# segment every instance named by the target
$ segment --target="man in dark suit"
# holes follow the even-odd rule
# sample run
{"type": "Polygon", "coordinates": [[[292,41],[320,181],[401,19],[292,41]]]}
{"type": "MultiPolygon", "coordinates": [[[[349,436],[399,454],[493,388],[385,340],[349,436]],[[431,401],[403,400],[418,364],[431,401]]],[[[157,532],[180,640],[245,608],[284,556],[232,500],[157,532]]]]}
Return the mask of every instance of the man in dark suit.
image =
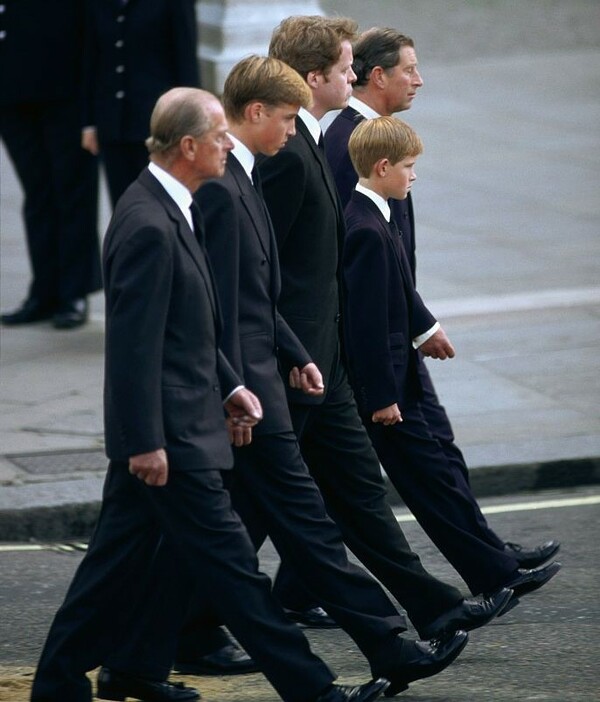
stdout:
{"type": "MultiPolygon", "coordinates": [[[[148,144],[152,162],[120,199],[106,236],[104,254],[107,311],[105,405],[106,446],[110,462],[100,518],[87,553],[54,620],[36,672],[31,699],[35,702],[90,702],[92,689],[85,673],[107,658],[139,623],[136,607],[143,609],[152,592],[144,591],[144,576],[161,540],[183,565],[168,572],[171,579],[189,579],[226,606],[227,624],[255,659],[282,698],[291,702],[340,700],[373,701],[388,683],[382,681],[352,689],[352,696],[339,697],[331,672],[312,652],[298,628],[289,622],[270,593],[270,579],[258,571],[257,556],[224,488],[222,471],[232,466],[223,405],[228,412],[232,434],[245,440],[245,430],[261,419],[260,403],[242,384],[218,347],[220,328],[218,300],[204,248],[201,223],[191,210],[192,194],[206,178],[222,174],[230,144],[224,112],[215,96],[196,89],[178,88],[161,96],[153,113],[148,144]]],[[[138,698],[174,702],[199,699],[195,690],[148,675],[141,659],[135,675],[103,670],[98,679],[98,697],[108,699],[138,698]]]]}
{"type": "Polygon", "coordinates": [[[87,0],[83,94],[83,124],[82,143],[91,153],[99,155],[105,169],[110,196],[113,206],[127,187],[147,164],[148,156],[145,145],[150,115],[158,96],[174,86],[199,87],[197,52],[195,0],[87,0]]]}
{"type": "MultiPolygon", "coordinates": [[[[322,498],[303,461],[291,423],[284,384],[279,372],[279,358],[285,358],[291,367],[290,384],[311,396],[323,393],[320,372],[276,308],[280,285],[277,248],[267,211],[261,196],[254,164],[256,154],[273,155],[293,133],[298,106],[310,104],[310,90],[294,70],[276,59],[252,56],[235,65],[224,84],[223,101],[234,146],[223,178],[207,182],[195,196],[204,217],[207,246],[224,315],[223,349],[243,381],[260,395],[265,417],[252,432],[252,442],[238,441],[234,453],[232,502],[258,548],[267,532],[282,557],[291,561],[312,595],[325,603],[332,616],[354,640],[367,659],[375,676],[389,678],[392,692],[405,689],[411,681],[437,673],[451,663],[465,645],[467,634],[454,627],[441,643],[415,642],[398,635],[406,629],[404,621],[377,582],[364,571],[350,564],[339,531],[327,515],[322,498]]],[[[196,673],[192,646],[197,617],[189,615],[175,669],[187,673],[196,673]]],[[[174,628],[169,631],[148,631],[148,636],[168,647],[174,628]]],[[[130,661],[113,661],[112,666],[128,667],[144,655],[140,652],[129,652],[130,661]]],[[[205,610],[205,602],[196,597],[190,610],[205,610]]],[[[167,600],[176,604],[184,598],[170,594],[167,600]]],[[[208,601],[222,613],[223,604],[208,601]]]]}
{"type": "MultiPolygon", "coordinates": [[[[309,110],[301,109],[296,124],[297,133],[277,155],[260,162],[264,193],[273,222],[281,263],[282,289],[279,310],[325,375],[325,395],[318,397],[305,396],[292,389],[288,394],[293,425],[300,440],[301,452],[324,497],[328,511],[342,531],[345,541],[371,572],[384,582],[406,609],[420,634],[429,634],[429,625],[461,603],[459,592],[432,578],[411,550],[387,502],[380,465],[360,417],[349,384],[340,345],[339,255],[345,230],[339,198],[324,155],[319,146],[320,127],[318,121],[327,111],[346,105],[353,81],[351,41],[356,24],[348,20],[297,16],[282,22],[273,35],[269,52],[294,67],[310,86],[314,102],[309,110]]],[[[284,561],[275,585],[276,594],[297,620],[318,626],[322,617],[314,599],[301,590],[299,577],[284,561]]],[[[508,563],[506,575],[516,572],[517,564],[508,563]]],[[[490,603],[479,604],[485,609],[490,603]]]]}
{"type": "MultiPolygon", "coordinates": [[[[429,478],[432,492],[435,486],[446,498],[436,502],[428,490],[414,486],[413,477],[422,475],[423,456],[406,448],[402,452],[402,469],[389,473],[391,480],[426,532],[463,578],[473,593],[484,591],[493,582],[498,582],[497,554],[503,552],[523,568],[536,568],[551,558],[560,546],[556,541],[549,541],[533,549],[524,548],[518,544],[506,543],[491,529],[480,509],[470,487],[468,470],[461,451],[455,443],[452,428],[444,408],[440,404],[422,355],[442,359],[454,356],[454,349],[439,324],[417,294],[414,314],[418,322],[413,344],[418,348],[414,360],[421,390],[419,405],[433,451],[439,454],[429,478]],[[480,549],[466,554],[464,547],[465,534],[476,540],[480,549]],[[488,564],[488,577],[482,579],[482,556],[488,564]],[[445,493],[446,486],[452,486],[452,491],[445,493]]],[[[354,44],[354,67],[357,77],[350,103],[331,124],[325,135],[325,150],[344,207],[350,199],[358,178],[348,152],[348,141],[353,131],[362,120],[409,109],[423,81],[419,73],[414,45],[411,39],[390,28],[373,28],[363,33],[354,44]]],[[[412,277],[416,280],[414,221],[411,193],[404,200],[391,200],[392,215],[401,233],[401,240],[409,261],[412,277]]]]}
{"type": "Polygon", "coordinates": [[[83,4],[78,0],[50,3],[45,0],[3,0],[0,16],[0,58],[3,68],[0,74],[0,132],[24,192],[23,213],[32,278],[26,298],[18,309],[1,315],[3,325],[19,325],[49,319],[57,329],[76,329],[87,321],[87,295],[101,289],[101,278],[97,223],[98,172],[96,159],[80,147],[80,101],[83,22],[83,4]]]}

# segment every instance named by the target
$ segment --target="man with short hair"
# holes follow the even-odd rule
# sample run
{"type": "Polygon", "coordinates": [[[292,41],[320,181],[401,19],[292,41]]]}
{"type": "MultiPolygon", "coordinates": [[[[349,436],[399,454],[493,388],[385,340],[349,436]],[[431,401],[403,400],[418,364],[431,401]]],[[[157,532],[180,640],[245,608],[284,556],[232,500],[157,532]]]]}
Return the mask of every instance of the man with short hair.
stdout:
{"type": "MultiPolygon", "coordinates": [[[[490,591],[500,586],[513,588],[523,595],[540,587],[558,571],[555,563],[536,570],[552,557],[559,547],[558,542],[550,541],[534,549],[526,549],[517,544],[507,544],[490,528],[470,487],[468,471],[463,455],[455,443],[452,428],[444,408],[440,404],[422,356],[440,359],[453,358],[454,350],[443,329],[417,295],[413,317],[427,322],[412,344],[417,349],[416,360],[420,397],[414,408],[414,424],[408,421],[412,415],[407,409],[404,422],[395,427],[395,434],[403,436],[403,442],[397,442],[395,462],[386,461],[386,471],[398,492],[427,534],[465,581],[473,594],[490,591]]],[[[333,121],[325,135],[325,150],[343,205],[348,203],[358,179],[348,152],[348,142],[353,131],[362,120],[408,110],[423,82],[419,72],[415,47],[412,39],[391,28],[372,28],[363,33],[353,45],[354,57],[353,65],[357,78],[349,104],[333,121]]],[[[393,218],[400,232],[401,241],[408,258],[414,283],[416,274],[414,219],[410,193],[405,200],[390,199],[393,218]]],[[[355,392],[360,393],[360,387],[355,383],[355,392]]]]}
{"type": "MultiPolygon", "coordinates": [[[[159,98],[151,117],[150,164],[119,200],[105,239],[106,333],[105,422],[107,453],[110,459],[101,514],[93,538],[50,629],[33,684],[31,702],[91,702],[92,692],[86,673],[108,659],[118,645],[126,645],[129,631],[139,625],[140,612],[155,595],[144,578],[160,544],[181,566],[169,571],[168,578],[186,582],[189,588],[202,587],[209,597],[224,606],[227,624],[257,662],[282,699],[292,702],[371,702],[387,687],[387,681],[375,681],[339,697],[330,669],[312,653],[300,629],[288,621],[271,594],[269,578],[258,571],[257,555],[224,487],[224,474],[232,463],[224,410],[228,413],[230,432],[237,443],[249,441],[248,431],[261,417],[261,403],[247,390],[218,348],[221,326],[218,300],[204,247],[202,225],[192,205],[192,193],[208,178],[222,176],[228,151],[232,148],[222,107],[212,94],[192,88],[175,88],[159,98]]],[[[97,696],[118,701],[130,697],[157,702],[185,702],[199,699],[196,689],[166,682],[168,671],[147,670],[148,661],[142,657],[128,673],[103,668],[99,674],[97,696]]],[[[160,618],[160,610],[149,614],[160,618]]]]}

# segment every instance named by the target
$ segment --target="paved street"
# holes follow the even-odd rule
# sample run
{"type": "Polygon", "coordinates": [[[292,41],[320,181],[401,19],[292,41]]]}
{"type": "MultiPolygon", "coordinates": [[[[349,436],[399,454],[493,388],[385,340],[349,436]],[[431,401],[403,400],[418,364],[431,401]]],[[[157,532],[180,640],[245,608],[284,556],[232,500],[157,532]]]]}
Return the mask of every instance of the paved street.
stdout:
{"type": "MultiPolygon", "coordinates": [[[[492,526],[508,539],[538,543],[551,536],[563,542],[559,557],[564,569],[543,590],[527,597],[512,612],[486,628],[471,633],[469,646],[454,665],[439,676],[411,685],[410,690],[397,698],[406,702],[500,702],[534,701],[555,702],[593,702],[600,699],[597,640],[600,636],[600,608],[597,584],[600,578],[600,491],[595,488],[483,499],[492,526]]],[[[81,552],[21,551],[21,544],[0,545],[0,612],[0,702],[25,702],[33,668],[50,621],[81,556],[81,552]]],[[[274,702],[277,698],[260,674],[235,678],[186,678],[202,691],[205,702],[274,702]]],[[[308,632],[314,650],[324,657],[346,683],[367,679],[369,670],[352,642],[340,630],[308,632]]],[[[436,575],[464,589],[464,584],[406,512],[398,509],[398,515],[409,540],[421,556],[426,566],[436,575]]],[[[271,546],[261,550],[261,567],[272,576],[277,560],[271,546]]]]}

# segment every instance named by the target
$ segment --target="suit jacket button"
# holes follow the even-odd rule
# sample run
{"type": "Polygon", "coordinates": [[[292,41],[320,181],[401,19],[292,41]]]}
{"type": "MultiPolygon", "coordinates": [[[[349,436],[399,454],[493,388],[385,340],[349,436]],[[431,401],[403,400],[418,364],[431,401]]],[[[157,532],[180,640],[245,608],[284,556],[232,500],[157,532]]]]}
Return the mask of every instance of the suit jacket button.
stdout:
{"type": "Polygon", "coordinates": [[[216,392],[220,391],[219,390],[219,386],[218,385],[214,385],[213,387],[213,391],[216,392]]]}
{"type": "Polygon", "coordinates": [[[339,323],[341,319],[341,314],[339,313],[338,312],[335,316],[334,321],[337,323],[339,323]]]}

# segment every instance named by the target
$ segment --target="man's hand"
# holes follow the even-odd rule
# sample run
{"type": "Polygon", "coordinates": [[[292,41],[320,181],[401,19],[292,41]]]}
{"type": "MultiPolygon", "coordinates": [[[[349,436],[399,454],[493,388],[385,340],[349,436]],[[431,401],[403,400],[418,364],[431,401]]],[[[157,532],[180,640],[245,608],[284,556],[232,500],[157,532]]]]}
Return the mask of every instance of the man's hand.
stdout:
{"type": "Polygon", "coordinates": [[[87,127],[82,130],[81,137],[81,147],[90,153],[95,156],[99,154],[99,146],[97,136],[97,132],[95,127],[87,127]]]}
{"type": "Polygon", "coordinates": [[[289,382],[291,388],[302,390],[306,395],[318,396],[323,394],[324,390],[324,385],[322,376],[317,366],[313,362],[306,364],[301,370],[297,367],[292,368],[289,375],[289,382]]]}
{"type": "Polygon", "coordinates": [[[372,415],[372,423],[381,423],[387,426],[395,424],[403,421],[398,405],[395,402],[394,404],[376,411],[372,415]]]}
{"type": "Polygon", "coordinates": [[[162,486],[166,485],[168,478],[168,463],[166,453],[164,449],[159,449],[148,453],[140,454],[130,457],[129,462],[129,472],[150,486],[162,486]]]}
{"type": "Polygon", "coordinates": [[[227,425],[230,442],[233,446],[239,447],[250,444],[252,440],[252,428],[248,427],[235,425],[229,417],[226,421],[227,425]]]}
{"type": "Polygon", "coordinates": [[[225,408],[229,416],[227,421],[230,426],[236,426],[244,428],[255,426],[262,418],[263,414],[260,402],[254,394],[245,388],[239,388],[224,404],[225,408]]]}
{"type": "Polygon", "coordinates": [[[444,360],[455,356],[455,351],[453,346],[443,329],[440,327],[432,336],[419,347],[419,349],[425,356],[436,359],[444,360]]]}

